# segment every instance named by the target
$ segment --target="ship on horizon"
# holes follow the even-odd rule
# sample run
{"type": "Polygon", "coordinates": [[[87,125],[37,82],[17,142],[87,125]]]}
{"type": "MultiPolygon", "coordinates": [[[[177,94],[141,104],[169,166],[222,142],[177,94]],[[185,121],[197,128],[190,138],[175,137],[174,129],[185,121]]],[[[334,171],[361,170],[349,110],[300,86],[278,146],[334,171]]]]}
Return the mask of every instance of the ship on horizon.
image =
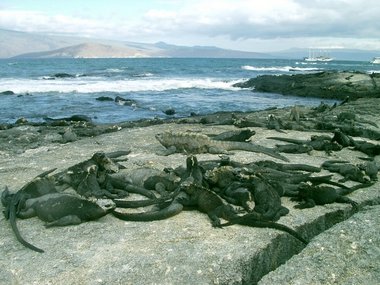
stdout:
{"type": "Polygon", "coordinates": [[[374,57],[372,61],[370,62],[373,64],[380,64],[380,57],[374,57]]]}
{"type": "Polygon", "coordinates": [[[311,62],[328,62],[333,60],[333,58],[329,56],[327,51],[325,50],[319,50],[309,49],[309,55],[308,57],[304,57],[304,61],[311,62]]]}

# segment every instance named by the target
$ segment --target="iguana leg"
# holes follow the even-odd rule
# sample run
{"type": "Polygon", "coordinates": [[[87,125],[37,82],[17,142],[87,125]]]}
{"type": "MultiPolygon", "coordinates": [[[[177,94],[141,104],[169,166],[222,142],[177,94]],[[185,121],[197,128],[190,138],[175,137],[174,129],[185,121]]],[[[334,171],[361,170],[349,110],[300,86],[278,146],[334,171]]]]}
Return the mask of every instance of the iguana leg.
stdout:
{"type": "Polygon", "coordinates": [[[174,146],[170,146],[169,148],[165,148],[167,149],[163,151],[160,151],[159,155],[162,155],[167,156],[173,154],[177,152],[177,148],[174,146]]]}
{"type": "Polygon", "coordinates": [[[316,205],[314,200],[310,199],[307,199],[304,203],[300,203],[300,204],[294,206],[294,208],[300,209],[311,208],[315,206],[316,205]]]}
{"type": "Polygon", "coordinates": [[[216,210],[207,213],[208,217],[211,219],[211,223],[213,227],[220,227],[221,223],[220,219],[218,215],[218,209],[214,209],[216,210]]]}
{"type": "Polygon", "coordinates": [[[213,154],[228,154],[228,152],[227,151],[217,147],[209,147],[208,149],[208,153],[213,154]]]}
{"type": "Polygon", "coordinates": [[[35,217],[36,215],[36,213],[34,209],[32,208],[28,208],[30,209],[19,211],[21,212],[18,212],[16,216],[19,218],[23,219],[32,218],[30,217],[35,217]]]}
{"type": "Polygon", "coordinates": [[[287,215],[289,213],[289,209],[283,206],[281,206],[275,217],[275,221],[278,221],[276,220],[280,219],[280,217],[287,215]]]}
{"type": "Polygon", "coordinates": [[[358,207],[358,203],[354,201],[347,197],[343,196],[338,196],[336,200],[336,202],[341,203],[346,203],[351,204],[354,209],[356,210],[358,207]]]}
{"type": "Polygon", "coordinates": [[[60,226],[75,225],[80,224],[82,221],[78,216],[74,215],[67,215],[69,216],[65,216],[57,220],[50,222],[46,223],[45,226],[47,228],[55,226],[60,226]]]}
{"type": "Polygon", "coordinates": [[[155,189],[160,195],[162,197],[168,196],[169,194],[166,189],[165,185],[161,182],[159,182],[155,184],[155,189]]]}

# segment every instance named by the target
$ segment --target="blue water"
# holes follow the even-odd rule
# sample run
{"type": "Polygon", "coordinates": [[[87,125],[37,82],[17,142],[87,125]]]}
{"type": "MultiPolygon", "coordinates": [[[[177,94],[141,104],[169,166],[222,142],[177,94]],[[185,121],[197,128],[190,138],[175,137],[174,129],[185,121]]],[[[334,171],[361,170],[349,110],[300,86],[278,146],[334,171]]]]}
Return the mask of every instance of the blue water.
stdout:
{"type": "Polygon", "coordinates": [[[232,87],[234,83],[264,74],[286,74],[307,73],[328,70],[342,70],[372,72],[380,72],[380,66],[364,62],[333,61],[326,63],[306,63],[301,60],[225,59],[202,59],[143,58],[137,59],[0,59],[0,92],[10,90],[18,95],[0,95],[0,123],[11,123],[21,117],[37,122],[43,121],[45,117],[57,118],[80,114],[90,116],[96,123],[114,123],[145,118],[167,118],[163,110],[172,109],[176,111],[175,117],[189,116],[190,113],[205,114],[221,111],[248,111],[264,109],[270,107],[280,107],[298,104],[316,106],[322,101],[317,98],[304,98],[263,93],[232,87]],[[131,106],[121,105],[114,102],[95,100],[101,96],[114,97],[119,96],[137,102],[131,106]],[[71,76],[63,78],[54,75],[64,73],[71,76]]]}

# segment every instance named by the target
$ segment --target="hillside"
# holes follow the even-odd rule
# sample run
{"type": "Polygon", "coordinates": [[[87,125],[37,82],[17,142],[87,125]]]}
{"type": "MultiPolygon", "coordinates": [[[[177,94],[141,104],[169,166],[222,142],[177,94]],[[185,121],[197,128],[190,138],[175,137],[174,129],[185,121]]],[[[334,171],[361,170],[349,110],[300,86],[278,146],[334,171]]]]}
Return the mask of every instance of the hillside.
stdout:
{"type": "Polygon", "coordinates": [[[271,56],[267,54],[229,50],[213,47],[196,46],[192,47],[169,45],[164,43],[160,43],[148,45],[148,44],[129,43],[105,44],[93,42],[89,42],[48,51],[27,53],[15,56],[15,58],[124,58],[147,57],[164,57],[211,58],[271,58],[271,56]]]}
{"type": "MultiPolygon", "coordinates": [[[[141,43],[126,41],[118,41],[90,38],[32,33],[13,31],[0,29],[0,58],[20,57],[25,58],[50,58],[54,57],[65,58],[82,58],[149,57],[196,57],[200,58],[204,57],[213,58],[271,58],[294,59],[301,59],[308,55],[308,48],[294,48],[277,52],[263,53],[224,49],[213,46],[181,46],[169,44],[163,42],[151,43],[141,43]]],[[[380,51],[372,50],[342,49],[331,49],[328,54],[337,60],[369,61],[376,56],[380,56],[380,51]]]]}
{"type": "Polygon", "coordinates": [[[14,58],[115,58],[138,57],[147,57],[151,55],[150,53],[140,49],[127,47],[128,46],[122,46],[108,45],[96,43],[82,43],[82,44],[66,47],[49,51],[29,53],[19,55],[14,58]]]}
{"type": "Polygon", "coordinates": [[[125,41],[115,41],[100,39],[94,39],[75,37],[71,37],[12,31],[0,29],[0,58],[8,58],[12,57],[25,58],[114,58],[137,57],[211,57],[242,58],[272,58],[270,54],[223,49],[211,46],[180,46],[159,42],[154,44],[146,43],[140,43],[125,41]]]}

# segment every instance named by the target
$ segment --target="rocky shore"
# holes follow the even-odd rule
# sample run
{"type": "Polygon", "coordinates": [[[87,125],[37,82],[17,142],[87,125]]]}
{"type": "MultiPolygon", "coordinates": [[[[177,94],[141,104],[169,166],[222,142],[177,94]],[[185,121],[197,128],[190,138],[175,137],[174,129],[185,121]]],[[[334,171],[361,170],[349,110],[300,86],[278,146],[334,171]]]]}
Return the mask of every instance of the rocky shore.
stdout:
{"type": "Polygon", "coordinates": [[[276,76],[264,75],[254,78],[242,83],[235,84],[236,87],[251,88],[255,91],[277,93],[287,95],[293,95],[305,97],[313,97],[344,100],[347,98],[354,99],[365,97],[363,98],[380,98],[380,73],[374,73],[370,74],[357,72],[339,72],[327,71],[318,73],[306,74],[284,75],[276,76]]]}
{"type": "MultiPolygon", "coordinates": [[[[125,222],[108,215],[96,221],[73,226],[46,229],[38,218],[17,221],[26,239],[46,249],[44,254],[34,252],[19,244],[13,234],[8,221],[1,214],[0,225],[2,232],[0,239],[0,284],[255,284],[261,279],[264,284],[287,282],[294,284],[343,284],[348,280],[376,282],[380,281],[379,271],[372,267],[380,247],[376,225],[378,221],[378,208],[366,208],[380,203],[380,184],[376,181],[372,186],[355,191],[347,196],[358,204],[359,213],[354,216],[352,205],[334,203],[307,209],[298,209],[294,207],[297,203],[286,197],[281,198],[281,203],[291,211],[278,221],[296,230],[309,238],[310,242],[306,247],[286,233],[271,229],[245,227],[236,225],[223,229],[212,228],[208,216],[197,211],[185,211],[171,218],[152,222],[125,222]],[[328,239],[328,252],[336,250],[342,254],[330,255],[323,263],[324,270],[318,271],[321,255],[317,255],[316,260],[306,258],[314,255],[328,239]],[[361,264],[353,263],[343,270],[337,264],[337,258],[352,258],[361,264]],[[349,224],[351,215],[357,226],[349,228],[350,234],[342,236],[342,220],[349,224]],[[346,249],[347,238],[352,251],[349,256],[340,252],[346,249]],[[355,278],[343,279],[344,274],[355,271],[355,278]],[[290,259],[289,265],[280,266],[290,259]],[[307,261],[307,268],[301,268],[307,261]]],[[[365,140],[376,145],[380,139],[380,98],[362,98],[333,105],[322,104],[314,108],[299,106],[245,113],[222,113],[165,121],[161,120],[130,122],[116,125],[98,126],[86,121],[63,121],[46,124],[33,124],[21,121],[11,125],[4,125],[0,131],[0,190],[8,186],[11,191],[16,191],[38,174],[55,167],[60,171],[89,158],[97,151],[110,152],[120,150],[131,150],[127,161],[121,162],[127,170],[147,167],[159,170],[185,165],[186,154],[177,153],[167,156],[159,155],[164,148],[155,138],[156,134],[168,130],[199,133],[212,136],[227,131],[234,131],[248,128],[255,132],[250,141],[262,146],[275,147],[279,142],[268,137],[282,137],[307,140],[314,135],[333,135],[335,129],[343,129],[357,140],[365,140]]],[[[284,153],[289,163],[306,164],[317,167],[327,160],[346,160],[353,164],[360,164],[367,155],[351,147],[346,147],[339,151],[327,151],[312,149],[302,153],[284,153]]],[[[267,154],[235,150],[229,155],[234,162],[247,163],[268,160],[267,154]]],[[[220,159],[217,154],[206,153],[197,155],[199,161],[220,159]]],[[[343,177],[339,174],[332,174],[337,181],[343,177]]],[[[379,164],[379,155],[374,155],[374,161],[379,164]]],[[[323,169],[321,174],[331,174],[323,169]]]]}

